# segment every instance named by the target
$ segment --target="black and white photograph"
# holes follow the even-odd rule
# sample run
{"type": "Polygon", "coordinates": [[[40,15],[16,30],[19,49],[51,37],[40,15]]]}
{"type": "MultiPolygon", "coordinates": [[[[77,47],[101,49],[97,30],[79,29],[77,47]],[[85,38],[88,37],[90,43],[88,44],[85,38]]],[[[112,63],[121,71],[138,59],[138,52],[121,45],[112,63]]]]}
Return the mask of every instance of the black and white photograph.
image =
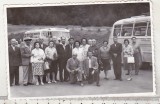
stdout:
{"type": "Polygon", "coordinates": [[[122,94],[127,94],[131,96],[137,94],[154,93],[154,81],[153,42],[152,26],[151,7],[150,2],[140,2],[138,3],[117,3],[74,5],[60,5],[38,6],[11,6],[6,8],[7,13],[8,55],[8,66],[9,92],[11,98],[25,98],[40,97],[87,96],[113,95],[122,94]]]}

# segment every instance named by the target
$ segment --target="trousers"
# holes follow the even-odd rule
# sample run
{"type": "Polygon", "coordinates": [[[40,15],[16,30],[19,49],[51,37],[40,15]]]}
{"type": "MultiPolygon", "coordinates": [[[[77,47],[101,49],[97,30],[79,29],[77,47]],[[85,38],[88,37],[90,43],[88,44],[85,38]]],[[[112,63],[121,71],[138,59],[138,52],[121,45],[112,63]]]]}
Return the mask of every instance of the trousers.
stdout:
{"type": "Polygon", "coordinates": [[[89,68],[88,82],[90,84],[94,82],[95,80],[97,85],[98,83],[99,85],[99,79],[100,81],[99,74],[99,70],[98,69],[96,70],[92,69],[94,68],[89,68]],[[94,73],[91,72],[95,71],[94,72],[94,73]]]}
{"type": "Polygon", "coordinates": [[[18,85],[19,83],[19,66],[11,66],[9,67],[10,75],[10,87],[13,83],[13,82],[15,78],[15,85],[18,85]]]}
{"type": "Polygon", "coordinates": [[[23,84],[32,83],[33,78],[32,71],[30,68],[29,64],[28,66],[22,66],[23,68],[23,84]]]}

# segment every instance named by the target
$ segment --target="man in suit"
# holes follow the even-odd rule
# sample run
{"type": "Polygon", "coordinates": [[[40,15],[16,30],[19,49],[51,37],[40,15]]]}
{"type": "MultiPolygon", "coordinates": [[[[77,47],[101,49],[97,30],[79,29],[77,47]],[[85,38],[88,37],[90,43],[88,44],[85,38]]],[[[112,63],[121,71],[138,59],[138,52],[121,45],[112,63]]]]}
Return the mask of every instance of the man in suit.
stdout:
{"type": "Polygon", "coordinates": [[[32,72],[30,65],[31,50],[31,48],[32,48],[30,44],[32,39],[28,37],[27,37],[25,38],[24,39],[25,45],[20,48],[21,52],[22,63],[23,71],[23,84],[24,86],[31,85],[32,85],[32,81],[33,77],[32,72]]]}
{"type": "MultiPolygon", "coordinates": [[[[38,42],[40,43],[40,47],[44,52],[47,47],[46,43],[45,45],[44,43],[44,39],[40,38],[39,37],[38,42]]],[[[43,80],[44,83],[47,83],[46,78],[46,71],[44,71],[43,80]]],[[[40,83],[40,78],[38,76],[38,80],[40,83]]]]}
{"type": "MultiPolygon", "coordinates": [[[[71,58],[72,56],[72,51],[74,47],[74,38],[69,38],[68,42],[69,40],[69,44],[66,45],[65,50],[66,58],[66,62],[64,63],[67,63],[67,60],[71,58]]],[[[69,74],[68,70],[64,70],[64,74],[65,72],[64,76],[64,80],[67,81],[69,80],[69,74]]]]}
{"type": "Polygon", "coordinates": [[[83,65],[83,67],[85,75],[87,75],[88,83],[91,84],[94,82],[93,78],[95,78],[96,84],[98,86],[100,86],[99,81],[100,77],[99,79],[99,75],[98,64],[97,59],[94,55],[93,57],[93,53],[90,51],[88,51],[88,57],[84,60],[83,65]]]}
{"type": "Polygon", "coordinates": [[[19,85],[19,67],[21,64],[21,55],[20,48],[16,46],[16,39],[11,39],[11,46],[10,44],[8,51],[9,49],[9,65],[10,79],[10,85],[11,87],[15,78],[15,85],[19,85]]]}
{"type": "Polygon", "coordinates": [[[65,53],[66,41],[65,37],[61,37],[61,43],[56,45],[57,52],[58,56],[58,61],[57,59],[59,69],[59,73],[60,81],[63,82],[64,80],[63,73],[65,76],[66,73],[64,72],[67,72],[63,70],[66,70],[66,54],[65,53]]]}
{"type": "Polygon", "coordinates": [[[122,81],[121,74],[122,73],[121,68],[121,59],[122,45],[121,43],[118,43],[117,37],[114,37],[113,39],[114,43],[110,46],[110,51],[108,52],[110,52],[113,63],[113,67],[115,76],[115,80],[119,80],[122,81]]]}
{"type": "Polygon", "coordinates": [[[41,38],[39,38],[40,46],[42,50],[43,48],[44,52],[45,50],[47,46],[48,45],[44,44],[44,40],[41,38]]]}

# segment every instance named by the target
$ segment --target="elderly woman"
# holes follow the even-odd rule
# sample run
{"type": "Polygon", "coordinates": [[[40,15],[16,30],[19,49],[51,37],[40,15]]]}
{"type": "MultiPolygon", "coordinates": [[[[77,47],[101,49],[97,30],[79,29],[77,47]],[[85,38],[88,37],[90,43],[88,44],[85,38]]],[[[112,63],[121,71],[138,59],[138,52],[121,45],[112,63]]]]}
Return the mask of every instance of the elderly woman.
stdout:
{"type": "Polygon", "coordinates": [[[38,76],[40,77],[41,86],[42,85],[44,85],[43,81],[44,69],[44,63],[45,55],[44,51],[40,48],[40,43],[39,42],[35,42],[34,44],[34,48],[31,53],[32,55],[31,59],[33,74],[34,76],[36,81],[36,85],[39,85],[38,76]]]}
{"type": "Polygon", "coordinates": [[[52,83],[50,82],[56,83],[55,77],[56,71],[55,73],[56,69],[55,71],[56,67],[56,61],[58,56],[57,55],[57,51],[55,47],[53,46],[55,45],[53,41],[50,41],[49,44],[49,46],[45,49],[46,61],[47,62],[49,63],[49,68],[50,69],[46,70],[47,75],[47,79],[48,81],[46,82],[50,83],[52,83]],[[52,80],[51,82],[50,75],[52,75],[52,80]]]}
{"type": "Polygon", "coordinates": [[[104,46],[100,47],[99,52],[99,58],[100,64],[102,64],[105,76],[104,80],[105,79],[108,80],[108,71],[111,70],[110,59],[111,58],[110,55],[109,51],[110,49],[108,45],[108,41],[103,41],[103,45],[104,46]]]}
{"type": "Polygon", "coordinates": [[[125,75],[129,75],[129,78],[127,80],[131,81],[132,79],[132,71],[134,67],[133,66],[134,64],[133,63],[129,63],[128,60],[129,57],[133,57],[133,52],[134,54],[133,49],[131,45],[129,45],[129,41],[130,40],[126,39],[124,41],[123,51],[123,55],[124,67],[125,70],[128,70],[128,73],[125,75]]]}

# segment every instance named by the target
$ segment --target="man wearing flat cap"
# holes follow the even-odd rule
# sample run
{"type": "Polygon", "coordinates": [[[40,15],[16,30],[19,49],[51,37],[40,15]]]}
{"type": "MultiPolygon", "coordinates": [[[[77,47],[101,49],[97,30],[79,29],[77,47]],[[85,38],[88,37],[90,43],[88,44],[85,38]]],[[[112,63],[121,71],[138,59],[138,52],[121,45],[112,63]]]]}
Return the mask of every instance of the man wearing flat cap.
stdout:
{"type": "Polygon", "coordinates": [[[25,42],[24,46],[23,46],[20,48],[21,52],[22,63],[23,71],[23,84],[24,86],[31,85],[32,85],[32,79],[33,79],[31,67],[30,65],[31,51],[32,48],[30,44],[32,39],[30,37],[26,37],[25,39],[24,37],[24,44],[25,42]]]}

